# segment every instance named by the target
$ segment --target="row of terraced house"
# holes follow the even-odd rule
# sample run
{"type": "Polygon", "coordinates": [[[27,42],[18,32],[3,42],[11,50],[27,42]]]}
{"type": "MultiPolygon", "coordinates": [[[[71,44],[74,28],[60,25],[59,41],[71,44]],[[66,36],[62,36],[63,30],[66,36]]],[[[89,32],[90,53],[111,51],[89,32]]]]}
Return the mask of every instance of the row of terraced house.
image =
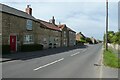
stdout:
{"type": "Polygon", "coordinates": [[[43,45],[43,48],[50,48],[68,46],[74,46],[76,43],[76,32],[69,28],[68,28],[66,24],[58,24],[60,25],[55,24],[55,20],[54,16],[48,21],[44,21],[40,19],[36,19],[36,18],[32,16],[32,9],[28,4],[24,12],[11,7],[3,4],[0,4],[0,5],[2,8],[0,10],[0,15],[2,15],[2,19],[0,19],[0,24],[2,24],[2,31],[1,29],[0,34],[2,34],[2,45],[8,45],[10,46],[10,50],[14,52],[19,51],[21,50],[21,46],[23,45],[34,44],[38,44],[43,45]]]}

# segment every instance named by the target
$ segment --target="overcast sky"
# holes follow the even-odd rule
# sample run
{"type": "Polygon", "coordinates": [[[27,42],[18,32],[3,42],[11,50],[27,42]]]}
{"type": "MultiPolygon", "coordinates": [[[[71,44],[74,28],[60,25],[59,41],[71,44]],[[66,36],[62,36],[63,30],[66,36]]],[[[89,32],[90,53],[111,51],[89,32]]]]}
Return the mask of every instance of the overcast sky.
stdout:
{"type": "MultiPolygon", "coordinates": [[[[65,0],[67,1],[61,0],[30,0],[26,0],[26,3],[25,0],[0,0],[0,2],[15,8],[20,10],[25,11],[26,5],[29,4],[30,4],[33,10],[33,14],[32,15],[36,18],[41,19],[47,21],[53,17],[51,16],[55,16],[56,22],[57,25],[60,21],[61,24],[65,24],[69,27],[77,32],[82,32],[85,36],[89,37],[93,37],[97,39],[103,39],[103,35],[105,31],[105,14],[106,16],[105,9],[105,0],[100,0],[99,2],[95,2],[95,0],[91,0],[91,3],[90,0],[65,0]]],[[[109,30],[116,31],[118,31],[118,1],[120,0],[109,0],[109,30]]]]}

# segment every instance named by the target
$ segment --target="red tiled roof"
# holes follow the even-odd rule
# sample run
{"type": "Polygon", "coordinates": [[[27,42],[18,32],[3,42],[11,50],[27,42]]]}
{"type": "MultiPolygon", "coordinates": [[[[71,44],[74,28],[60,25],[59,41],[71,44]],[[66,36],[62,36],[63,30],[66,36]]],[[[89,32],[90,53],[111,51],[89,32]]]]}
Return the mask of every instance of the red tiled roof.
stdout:
{"type": "Polygon", "coordinates": [[[62,29],[65,27],[65,24],[61,24],[63,25],[58,25],[59,28],[62,29]]]}
{"type": "Polygon", "coordinates": [[[39,20],[40,22],[41,23],[47,27],[47,28],[59,31],[61,31],[59,27],[51,23],[41,20],[39,20]]]}
{"type": "MultiPolygon", "coordinates": [[[[62,29],[67,25],[63,24],[62,25],[58,25],[59,28],[62,29]]],[[[68,27],[67,26],[67,30],[71,31],[77,33],[71,29],[68,27]]]]}

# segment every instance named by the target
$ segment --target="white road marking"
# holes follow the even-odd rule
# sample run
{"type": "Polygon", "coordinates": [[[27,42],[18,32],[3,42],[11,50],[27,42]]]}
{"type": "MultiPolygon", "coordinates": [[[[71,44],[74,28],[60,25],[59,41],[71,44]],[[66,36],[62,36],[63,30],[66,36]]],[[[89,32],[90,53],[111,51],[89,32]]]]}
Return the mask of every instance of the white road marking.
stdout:
{"type": "Polygon", "coordinates": [[[65,59],[63,58],[60,59],[55,61],[47,64],[39,67],[33,70],[36,71],[37,70],[48,66],[61,61],[65,59]]]}
{"type": "Polygon", "coordinates": [[[74,56],[80,53],[81,52],[78,52],[73,54],[70,56],[74,56]]]}
{"type": "MultiPolygon", "coordinates": [[[[103,66],[102,61],[103,63],[103,53],[101,55],[101,61],[100,65],[101,63],[100,70],[100,78],[102,78],[102,76],[103,66]]],[[[103,51],[103,47],[102,50],[103,51]]]]}

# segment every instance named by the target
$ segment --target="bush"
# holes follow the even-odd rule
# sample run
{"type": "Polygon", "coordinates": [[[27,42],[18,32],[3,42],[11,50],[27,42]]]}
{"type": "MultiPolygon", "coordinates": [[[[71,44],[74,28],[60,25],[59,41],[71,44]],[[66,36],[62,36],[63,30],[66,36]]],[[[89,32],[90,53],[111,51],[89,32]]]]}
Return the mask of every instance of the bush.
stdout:
{"type": "Polygon", "coordinates": [[[10,52],[10,45],[2,45],[2,54],[9,54],[10,52]]]}
{"type": "Polygon", "coordinates": [[[43,49],[43,45],[39,44],[25,44],[27,45],[22,45],[21,47],[21,51],[26,52],[35,51],[42,50],[43,49]]]}
{"type": "Polygon", "coordinates": [[[76,45],[84,45],[84,43],[80,41],[77,41],[76,39],[76,45]]]}

